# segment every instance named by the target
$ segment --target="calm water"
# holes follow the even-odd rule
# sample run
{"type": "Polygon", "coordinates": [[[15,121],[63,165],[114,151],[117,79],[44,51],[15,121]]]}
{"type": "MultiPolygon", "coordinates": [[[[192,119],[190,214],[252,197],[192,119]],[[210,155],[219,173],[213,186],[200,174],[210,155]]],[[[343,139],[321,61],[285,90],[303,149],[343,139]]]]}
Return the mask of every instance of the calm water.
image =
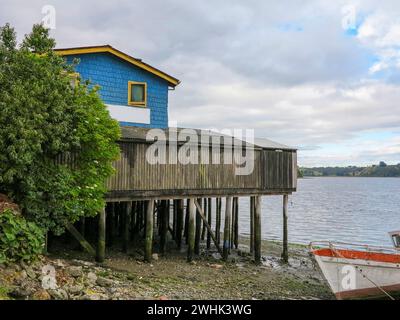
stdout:
{"type": "MultiPolygon", "coordinates": [[[[289,229],[289,241],[296,243],[307,243],[313,240],[334,240],[363,243],[374,245],[391,245],[387,232],[400,229],[400,178],[307,178],[298,180],[298,191],[289,197],[288,225],[289,229]]],[[[262,235],[264,239],[281,239],[282,227],[282,196],[264,196],[262,204],[262,235]]],[[[240,234],[249,235],[249,199],[241,198],[240,203],[240,234]]]]}

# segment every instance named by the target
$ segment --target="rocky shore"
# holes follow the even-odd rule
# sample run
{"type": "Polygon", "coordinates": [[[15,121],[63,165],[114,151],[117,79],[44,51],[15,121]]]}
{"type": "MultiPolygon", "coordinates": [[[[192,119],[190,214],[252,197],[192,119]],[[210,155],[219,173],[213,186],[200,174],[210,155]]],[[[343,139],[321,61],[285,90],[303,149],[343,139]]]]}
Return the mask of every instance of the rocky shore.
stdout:
{"type": "Polygon", "coordinates": [[[116,249],[110,251],[104,264],[97,264],[81,251],[63,251],[43,257],[31,265],[23,264],[0,265],[0,299],[28,299],[47,300],[51,299],[94,300],[157,299],[163,300],[170,299],[333,299],[333,296],[305,247],[296,245],[290,246],[290,257],[289,266],[280,263],[280,244],[264,240],[262,252],[269,253],[263,257],[263,265],[257,266],[253,263],[245,240],[242,239],[239,249],[232,254],[228,262],[223,262],[217,252],[207,252],[204,247],[200,256],[192,263],[186,263],[184,251],[171,250],[166,257],[160,257],[155,253],[152,264],[144,263],[141,249],[133,250],[128,256],[116,249]]]}

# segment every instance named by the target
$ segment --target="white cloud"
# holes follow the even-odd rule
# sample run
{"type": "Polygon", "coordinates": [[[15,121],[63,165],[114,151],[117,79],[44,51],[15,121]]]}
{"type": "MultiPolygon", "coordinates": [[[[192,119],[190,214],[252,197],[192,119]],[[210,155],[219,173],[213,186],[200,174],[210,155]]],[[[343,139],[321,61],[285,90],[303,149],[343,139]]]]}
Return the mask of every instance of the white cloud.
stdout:
{"type": "MultiPolygon", "coordinates": [[[[373,140],[366,144],[359,142],[358,137],[366,132],[400,132],[400,71],[400,54],[398,49],[400,40],[400,4],[396,1],[331,1],[313,0],[305,3],[292,1],[270,2],[252,0],[223,2],[164,0],[132,1],[128,0],[110,1],[55,1],[52,2],[57,11],[57,28],[53,33],[60,47],[91,45],[108,43],[166,71],[182,80],[182,84],[170,95],[170,120],[177,120],[181,126],[200,127],[256,128],[257,135],[302,148],[300,160],[312,159],[325,164],[352,161],[361,163],[373,158],[370,146],[383,157],[387,156],[396,161],[396,140],[384,144],[373,140]],[[355,5],[357,22],[361,23],[356,37],[346,36],[342,26],[343,17],[342,6],[355,5]],[[339,145],[346,149],[341,153],[339,145]]],[[[0,24],[10,20],[21,36],[29,31],[30,24],[40,21],[41,8],[47,1],[3,0],[0,15],[0,24]]]]}

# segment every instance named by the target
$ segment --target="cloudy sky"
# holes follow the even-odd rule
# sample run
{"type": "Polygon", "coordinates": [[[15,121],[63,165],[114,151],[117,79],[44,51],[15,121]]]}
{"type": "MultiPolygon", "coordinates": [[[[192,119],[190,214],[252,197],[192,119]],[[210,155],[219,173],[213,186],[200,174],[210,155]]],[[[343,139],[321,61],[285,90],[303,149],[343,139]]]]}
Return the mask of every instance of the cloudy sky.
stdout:
{"type": "Polygon", "coordinates": [[[0,25],[9,22],[16,28],[20,38],[31,29],[32,23],[41,22],[43,5],[53,5],[56,10],[56,29],[51,31],[60,47],[108,44],[139,58],[179,78],[183,83],[170,93],[170,120],[176,120],[180,126],[203,128],[254,128],[258,137],[265,137],[299,148],[299,163],[304,166],[325,165],[362,165],[375,163],[381,160],[391,163],[400,163],[400,2],[396,0],[329,1],[319,0],[298,1],[294,0],[266,1],[148,0],[144,1],[126,0],[115,1],[95,0],[78,1],[0,0],[0,25]]]}

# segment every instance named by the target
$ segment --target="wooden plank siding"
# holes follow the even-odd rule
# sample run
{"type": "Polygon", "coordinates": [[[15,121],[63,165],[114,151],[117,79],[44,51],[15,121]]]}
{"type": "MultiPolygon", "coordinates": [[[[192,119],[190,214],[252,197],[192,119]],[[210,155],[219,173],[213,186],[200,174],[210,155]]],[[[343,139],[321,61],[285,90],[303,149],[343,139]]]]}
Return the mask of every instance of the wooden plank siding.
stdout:
{"type": "MultiPolygon", "coordinates": [[[[121,157],[113,164],[117,172],[109,178],[106,185],[109,191],[107,195],[107,201],[120,201],[144,199],[161,197],[168,198],[183,198],[189,195],[196,196],[241,195],[264,194],[279,194],[290,193],[296,190],[297,178],[297,159],[295,150],[281,150],[277,151],[259,148],[254,150],[254,169],[250,175],[235,175],[236,164],[224,164],[224,151],[210,148],[199,148],[199,157],[201,157],[201,151],[209,156],[210,164],[184,164],[180,163],[174,164],[150,164],[146,158],[146,152],[151,144],[145,142],[131,141],[120,141],[121,157]],[[219,164],[214,164],[212,160],[219,156],[221,160],[219,164]]],[[[166,157],[168,161],[168,145],[166,157]]]]}

